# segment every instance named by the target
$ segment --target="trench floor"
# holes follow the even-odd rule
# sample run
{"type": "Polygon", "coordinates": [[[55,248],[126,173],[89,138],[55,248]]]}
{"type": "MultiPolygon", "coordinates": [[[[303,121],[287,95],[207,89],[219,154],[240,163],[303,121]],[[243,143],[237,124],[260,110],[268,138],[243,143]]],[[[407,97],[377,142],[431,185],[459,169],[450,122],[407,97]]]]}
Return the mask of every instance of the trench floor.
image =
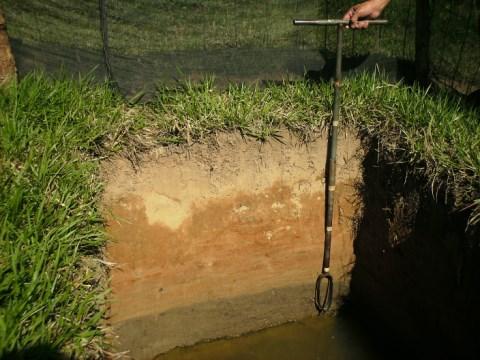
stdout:
{"type": "Polygon", "coordinates": [[[304,320],[283,325],[260,331],[236,338],[220,340],[198,344],[192,347],[178,348],[154,358],[154,360],[208,360],[212,359],[227,360],[267,360],[271,359],[280,360],[300,359],[304,360],[331,359],[373,360],[385,358],[385,350],[380,348],[359,323],[347,316],[337,317],[311,317],[304,320]]]}

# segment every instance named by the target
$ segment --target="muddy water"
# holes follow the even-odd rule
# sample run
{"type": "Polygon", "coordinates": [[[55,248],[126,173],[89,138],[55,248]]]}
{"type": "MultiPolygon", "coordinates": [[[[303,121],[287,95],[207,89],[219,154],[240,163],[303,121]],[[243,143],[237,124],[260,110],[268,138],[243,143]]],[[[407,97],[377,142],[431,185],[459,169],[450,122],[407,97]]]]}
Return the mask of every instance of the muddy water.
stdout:
{"type": "Polygon", "coordinates": [[[212,359],[227,360],[282,360],[299,359],[303,360],[330,359],[349,359],[362,360],[383,359],[381,352],[375,345],[361,326],[349,317],[341,316],[339,317],[315,317],[249,334],[238,338],[218,340],[213,342],[203,343],[191,347],[179,348],[154,358],[156,360],[208,360],[212,359]]]}

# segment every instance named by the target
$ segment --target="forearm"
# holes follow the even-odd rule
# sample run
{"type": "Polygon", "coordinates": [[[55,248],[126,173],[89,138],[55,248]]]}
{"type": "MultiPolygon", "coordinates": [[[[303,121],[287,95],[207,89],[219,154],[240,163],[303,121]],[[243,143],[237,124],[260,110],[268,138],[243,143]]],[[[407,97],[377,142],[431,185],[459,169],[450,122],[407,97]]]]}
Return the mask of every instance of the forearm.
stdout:
{"type": "Polygon", "coordinates": [[[373,1],[377,3],[378,8],[382,10],[379,12],[382,12],[387,6],[390,2],[390,0],[370,0],[368,1],[373,1]]]}

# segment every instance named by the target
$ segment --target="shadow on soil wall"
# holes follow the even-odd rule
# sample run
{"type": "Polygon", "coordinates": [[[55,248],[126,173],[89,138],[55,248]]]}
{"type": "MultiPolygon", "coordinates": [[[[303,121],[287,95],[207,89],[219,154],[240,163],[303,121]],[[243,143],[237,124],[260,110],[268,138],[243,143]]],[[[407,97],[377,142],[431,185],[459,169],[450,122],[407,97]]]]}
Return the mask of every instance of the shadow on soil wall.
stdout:
{"type": "Polygon", "coordinates": [[[354,250],[356,257],[356,264],[353,270],[351,286],[351,301],[356,311],[367,324],[376,324],[369,329],[404,353],[428,356],[436,355],[440,358],[480,358],[480,333],[477,328],[480,323],[480,226],[466,228],[469,213],[454,211],[439,194],[436,201],[426,180],[411,174],[407,177],[408,165],[392,164],[377,149],[376,140],[366,145],[369,150],[363,164],[364,170],[362,192],[364,206],[363,213],[359,218],[354,250]]]}

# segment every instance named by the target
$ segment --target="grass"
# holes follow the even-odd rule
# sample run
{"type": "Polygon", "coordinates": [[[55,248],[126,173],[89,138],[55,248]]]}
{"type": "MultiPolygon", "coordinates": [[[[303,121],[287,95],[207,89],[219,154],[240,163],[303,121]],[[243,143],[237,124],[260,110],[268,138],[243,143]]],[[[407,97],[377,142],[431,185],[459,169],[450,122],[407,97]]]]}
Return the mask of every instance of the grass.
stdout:
{"type": "Polygon", "coordinates": [[[102,329],[98,326],[103,314],[105,282],[102,272],[100,249],[104,243],[102,221],[97,202],[101,186],[97,178],[98,159],[90,156],[98,151],[99,141],[105,133],[111,131],[119,114],[117,98],[104,86],[91,86],[88,81],[48,80],[40,76],[28,76],[19,85],[0,90],[0,230],[0,358],[35,345],[47,344],[75,355],[97,353],[102,346],[102,329]]]}
{"type": "MultiPolygon", "coordinates": [[[[311,18],[327,12],[324,1],[290,0],[273,0],[260,2],[253,0],[211,0],[203,1],[181,0],[138,0],[134,1],[114,0],[109,2],[109,25],[111,47],[118,53],[136,55],[154,52],[213,49],[237,47],[277,47],[308,46],[317,49],[319,40],[323,41],[323,30],[310,28],[299,29],[292,26],[292,19],[296,17],[311,18]]],[[[66,46],[93,49],[100,49],[98,2],[94,0],[88,0],[83,2],[52,0],[48,1],[32,0],[28,4],[12,0],[3,0],[8,17],[10,35],[29,43],[48,42],[66,46]]],[[[348,3],[343,4],[337,3],[328,5],[330,16],[340,16],[348,3]]],[[[372,36],[358,37],[359,47],[371,48],[372,36]],[[367,43],[360,41],[366,39],[367,43]]],[[[328,40],[333,47],[335,36],[328,40]]]]}
{"type": "MultiPolygon", "coordinates": [[[[40,74],[33,74],[0,91],[0,315],[0,358],[36,346],[47,345],[78,358],[93,358],[106,349],[103,322],[105,315],[106,275],[102,260],[102,248],[106,241],[99,206],[102,185],[98,173],[100,160],[114,153],[122,153],[137,162],[140,153],[159,145],[192,143],[204,141],[218,132],[237,131],[262,141],[279,137],[279,130],[287,128],[308,142],[324,128],[331,116],[332,91],[330,85],[301,82],[271,85],[264,88],[233,85],[224,90],[217,89],[211,80],[197,84],[187,83],[175,88],[160,88],[155,99],[149,104],[126,105],[104,85],[97,85],[87,80],[52,79],[40,74]]],[[[409,163],[415,171],[425,175],[433,189],[447,190],[457,210],[470,206],[472,223],[480,221],[480,129],[478,111],[463,108],[461,103],[444,95],[386,82],[379,76],[363,75],[346,81],[343,117],[343,126],[356,129],[366,135],[377,139],[394,161],[409,163]]]]}
{"type": "MultiPolygon", "coordinates": [[[[200,52],[205,50],[235,48],[278,48],[335,50],[335,30],[331,28],[295,27],[291,25],[292,18],[340,17],[346,9],[353,4],[353,0],[328,1],[324,0],[270,0],[266,1],[244,0],[208,0],[204,1],[186,0],[110,0],[108,4],[110,43],[113,53],[135,57],[147,56],[157,52],[192,51],[200,52]]],[[[75,1],[71,0],[32,0],[28,1],[2,0],[2,6],[6,12],[10,36],[27,44],[40,45],[48,57],[50,44],[81,49],[98,50],[102,48],[99,26],[98,0],[75,1]]],[[[433,72],[440,80],[453,79],[460,83],[466,82],[464,91],[474,90],[478,85],[480,73],[480,32],[476,25],[476,12],[479,6],[470,1],[459,1],[441,0],[435,2],[432,24],[431,51],[433,72]]],[[[355,55],[376,52],[389,56],[410,59],[414,59],[415,15],[414,0],[392,1],[384,16],[390,20],[389,26],[375,28],[361,32],[348,31],[345,35],[345,55],[355,55]]]]}
{"type": "MultiPolygon", "coordinates": [[[[367,135],[378,139],[384,150],[394,161],[411,163],[411,167],[428,178],[434,194],[441,189],[452,193],[457,208],[472,206],[476,198],[477,204],[472,219],[479,217],[478,199],[480,195],[480,127],[478,110],[465,109],[459,99],[452,98],[446,93],[434,94],[429,90],[388,83],[381,75],[373,76],[365,74],[349,80],[344,84],[344,126],[358,129],[367,135]]],[[[216,131],[236,130],[262,141],[277,134],[278,129],[286,128],[308,141],[331,117],[332,90],[328,84],[313,85],[306,82],[298,82],[278,86],[272,85],[264,89],[233,85],[224,92],[216,90],[210,81],[198,85],[187,84],[181,89],[160,89],[156,101],[151,105],[156,116],[165,120],[157,133],[153,132],[155,138],[163,137],[172,142],[193,141],[202,139],[216,131]]]]}
{"type": "MultiPolygon", "coordinates": [[[[204,1],[182,0],[114,0],[108,2],[111,47],[121,54],[138,54],[163,51],[239,47],[296,47],[300,46],[314,48],[325,45],[325,28],[296,28],[290,25],[293,18],[340,17],[355,2],[347,0],[333,2],[300,0],[273,0],[261,2],[250,0],[212,0],[204,1]]],[[[3,6],[8,16],[10,36],[31,43],[55,43],[66,46],[93,49],[100,49],[98,0],[77,2],[70,0],[32,0],[27,3],[10,0],[3,0],[3,6]]],[[[414,54],[415,7],[413,1],[392,2],[385,15],[392,22],[388,27],[367,32],[357,32],[354,42],[352,31],[347,34],[346,44],[351,45],[356,41],[356,52],[362,53],[365,49],[381,51],[393,56],[412,58],[414,54]]],[[[470,10],[464,3],[454,4],[450,1],[443,0],[436,11],[433,44],[444,43],[444,37],[455,36],[447,43],[454,44],[463,39],[466,26],[473,28],[474,18],[467,24],[464,18],[450,14],[469,14],[470,10]],[[452,23],[450,33],[443,31],[446,23],[452,23]]],[[[335,35],[327,39],[327,48],[334,49],[335,35]]],[[[471,45],[475,44],[478,37],[473,29],[471,33],[471,45]]],[[[329,35],[335,34],[332,28],[329,35]]]]}

